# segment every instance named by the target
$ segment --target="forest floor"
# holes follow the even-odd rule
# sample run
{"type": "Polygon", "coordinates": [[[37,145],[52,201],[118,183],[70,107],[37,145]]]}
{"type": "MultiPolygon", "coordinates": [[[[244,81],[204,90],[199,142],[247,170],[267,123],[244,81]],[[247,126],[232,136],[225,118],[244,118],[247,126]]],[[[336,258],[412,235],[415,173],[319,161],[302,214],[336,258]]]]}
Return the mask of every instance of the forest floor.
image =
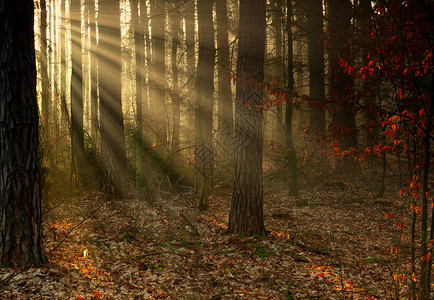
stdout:
{"type": "Polygon", "coordinates": [[[218,191],[212,197],[209,211],[201,213],[191,192],[178,193],[154,199],[154,206],[149,206],[133,197],[115,200],[99,193],[89,193],[67,198],[53,199],[44,204],[44,245],[49,262],[46,266],[21,269],[0,269],[0,299],[7,299],[268,299],[391,299],[399,293],[404,298],[409,285],[409,247],[408,223],[402,227],[394,225],[398,218],[385,218],[386,214],[400,213],[403,201],[400,197],[395,177],[389,176],[386,184],[388,188],[383,199],[376,198],[374,191],[379,186],[374,177],[366,175],[336,176],[312,173],[302,177],[300,197],[287,197],[283,183],[269,184],[276,181],[271,172],[265,175],[264,213],[266,229],[271,232],[263,239],[225,234],[231,199],[230,192],[218,191]]]}

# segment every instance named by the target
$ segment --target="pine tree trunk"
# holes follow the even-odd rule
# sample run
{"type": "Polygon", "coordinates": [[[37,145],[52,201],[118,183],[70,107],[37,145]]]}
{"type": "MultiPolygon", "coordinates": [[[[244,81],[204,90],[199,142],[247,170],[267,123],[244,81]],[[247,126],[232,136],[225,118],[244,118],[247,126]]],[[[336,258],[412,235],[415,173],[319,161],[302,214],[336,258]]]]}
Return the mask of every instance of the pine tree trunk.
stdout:
{"type": "Polygon", "coordinates": [[[173,124],[172,153],[173,157],[173,161],[175,161],[175,158],[179,157],[180,141],[180,107],[181,103],[180,94],[179,84],[178,57],[178,49],[180,45],[180,15],[179,4],[174,3],[170,15],[171,22],[172,44],[171,54],[172,56],[171,60],[172,76],[173,83],[172,88],[172,94],[173,116],[172,120],[173,124]]]}
{"type": "MultiPolygon", "coordinates": [[[[330,59],[331,71],[331,98],[333,102],[333,116],[334,128],[333,133],[339,143],[339,147],[341,151],[357,148],[357,130],[355,120],[353,97],[354,82],[351,76],[343,72],[340,66],[340,59],[350,64],[352,63],[351,51],[351,46],[347,42],[350,35],[352,7],[351,1],[329,0],[330,11],[329,20],[331,39],[330,59]]],[[[357,169],[357,164],[352,158],[341,160],[338,166],[338,170],[353,170],[357,169]]]]}
{"type": "Polygon", "coordinates": [[[50,121],[50,84],[48,74],[48,64],[47,41],[47,9],[46,0],[40,0],[41,18],[41,36],[40,40],[41,44],[41,51],[40,55],[41,59],[41,67],[42,102],[42,107],[41,116],[44,136],[43,137],[46,143],[47,144],[43,146],[48,146],[48,143],[50,135],[49,125],[50,121]]]}
{"type": "MultiPolygon", "coordinates": [[[[273,65],[274,72],[272,82],[275,83],[278,88],[282,88],[286,84],[285,79],[284,67],[283,52],[283,41],[282,26],[283,22],[282,7],[283,5],[282,0],[272,0],[272,25],[274,30],[275,36],[274,42],[275,54],[273,65]]],[[[277,104],[274,108],[275,108],[276,118],[276,126],[273,131],[274,136],[274,140],[281,144],[285,140],[284,136],[285,132],[284,115],[284,109],[283,105],[278,101],[277,104]]]]}
{"type": "Polygon", "coordinates": [[[98,80],[98,58],[97,54],[98,50],[97,48],[96,31],[96,13],[95,0],[91,0],[89,4],[89,11],[90,19],[89,17],[90,35],[90,42],[91,54],[90,58],[91,62],[90,70],[91,84],[91,136],[95,143],[98,139],[98,127],[99,129],[98,120],[98,86],[97,88],[98,80]]]}
{"type": "MultiPolygon", "coordinates": [[[[302,30],[295,30],[293,38],[295,43],[295,51],[292,52],[296,55],[294,60],[295,64],[294,66],[296,71],[295,82],[295,86],[298,93],[301,94],[306,93],[305,88],[306,83],[305,75],[308,71],[306,69],[307,64],[306,57],[305,49],[306,39],[306,32],[302,30]]],[[[294,5],[293,9],[294,11],[294,15],[296,18],[297,26],[302,28],[306,26],[305,10],[306,2],[305,0],[294,0],[294,5]]]]}
{"type": "Polygon", "coordinates": [[[287,26],[288,48],[288,77],[287,90],[290,96],[288,97],[286,102],[285,121],[285,142],[287,150],[287,157],[289,173],[289,187],[288,191],[290,196],[298,196],[299,191],[298,188],[298,178],[297,159],[296,152],[295,148],[293,144],[292,127],[293,107],[294,107],[293,102],[291,95],[293,91],[294,87],[294,81],[293,46],[292,21],[293,8],[292,10],[292,0],[287,0],[287,26]]]}
{"type": "Polygon", "coordinates": [[[54,73],[55,80],[54,85],[54,91],[53,110],[54,128],[55,146],[53,155],[56,160],[59,156],[60,127],[60,116],[59,111],[61,102],[60,99],[60,80],[61,75],[60,70],[61,59],[60,54],[60,46],[61,48],[60,40],[60,36],[61,32],[59,24],[60,24],[59,6],[61,2],[52,1],[54,2],[53,6],[55,6],[56,12],[54,17],[54,21],[57,25],[54,29],[54,36],[56,37],[55,48],[54,73]]]}
{"type": "MultiPolygon", "coordinates": [[[[363,81],[363,92],[365,99],[365,103],[366,109],[364,117],[365,117],[365,125],[367,125],[366,132],[366,145],[371,147],[379,143],[378,130],[378,123],[377,110],[378,106],[375,95],[374,91],[376,84],[369,76],[363,81]]],[[[362,32],[370,33],[371,29],[371,19],[372,9],[370,0],[359,0],[359,7],[360,16],[359,21],[362,32]]],[[[369,62],[369,47],[365,47],[361,49],[361,54],[362,66],[367,66],[369,62]]]]}
{"type": "Polygon", "coordinates": [[[153,129],[156,133],[155,142],[161,150],[162,149],[167,150],[167,135],[166,130],[167,126],[166,122],[167,118],[165,106],[166,83],[165,74],[165,6],[165,2],[161,0],[151,0],[152,48],[152,66],[150,74],[151,99],[150,108],[152,113],[153,123],[153,129]]]}
{"type": "Polygon", "coordinates": [[[7,267],[38,265],[45,262],[42,245],[41,208],[41,192],[38,150],[38,111],[36,93],[36,73],[33,23],[34,11],[34,4],[32,0],[0,0],[0,19],[2,23],[0,27],[0,79],[0,215],[0,267],[7,267]]]}
{"type": "MultiPolygon", "coordinates": [[[[60,49],[60,74],[66,74],[67,65],[66,62],[67,61],[66,54],[66,37],[67,33],[66,24],[66,1],[61,1],[61,25],[60,44],[61,42],[60,49]]],[[[69,118],[68,115],[68,111],[66,103],[66,96],[67,98],[66,89],[67,81],[66,76],[62,75],[60,83],[60,102],[61,100],[60,107],[61,112],[60,130],[64,133],[65,129],[70,131],[68,122],[69,118]]]]}
{"type": "Polygon", "coordinates": [[[212,13],[213,3],[207,0],[198,0],[199,51],[196,84],[195,82],[196,98],[196,112],[195,116],[196,124],[196,139],[195,160],[196,170],[198,173],[198,180],[197,185],[200,190],[199,208],[202,210],[208,209],[208,205],[213,164],[212,126],[213,122],[213,94],[214,86],[213,82],[214,74],[215,49],[214,40],[214,33],[212,13]]]}
{"type": "Polygon", "coordinates": [[[75,177],[75,182],[77,183],[83,179],[81,175],[80,169],[83,165],[84,149],[83,115],[83,94],[82,63],[81,27],[81,0],[71,0],[71,42],[72,75],[71,76],[71,118],[72,134],[71,139],[72,143],[71,164],[72,170],[75,177]]]}
{"type": "Polygon", "coordinates": [[[263,219],[263,193],[262,160],[263,134],[262,128],[263,122],[263,112],[256,107],[262,103],[262,85],[264,77],[265,30],[265,0],[240,0],[239,37],[237,71],[235,130],[236,145],[234,163],[234,186],[229,221],[228,232],[250,236],[254,235],[261,236],[265,235],[265,229],[263,219]]]}
{"type": "MultiPolygon", "coordinates": [[[[195,9],[194,0],[186,1],[184,8],[185,28],[186,47],[187,63],[186,69],[187,77],[187,88],[188,92],[187,95],[190,106],[193,107],[195,100],[195,91],[194,87],[195,79],[196,66],[195,43],[195,9]]],[[[189,129],[193,128],[194,113],[194,109],[190,109],[188,112],[188,116],[187,120],[189,129]]],[[[190,147],[190,155],[192,155],[194,147],[190,147]]],[[[194,143],[194,139],[192,142],[194,143]]]]}
{"type": "Polygon", "coordinates": [[[228,29],[227,4],[227,0],[216,0],[216,7],[217,29],[217,40],[218,52],[217,56],[218,84],[218,140],[220,144],[223,162],[227,162],[233,160],[233,103],[230,83],[231,69],[231,62],[229,56],[228,29]]]}
{"type": "Polygon", "coordinates": [[[312,105],[310,109],[310,129],[311,133],[320,137],[325,137],[325,104],[324,106],[325,96],[324,67],[324,49],[323,26],[323,11],[322,0],[308,0],[305,7],[307,22],[308,53],[309,69],[309,78],[310,98],[312,102],[312,105]]]}
{"type": "Polygon", "coordinates": [[[144,175],[143,150],[143,101],[142,94],[143,96],[144,76],[143,72],[144,66],[144,58],[145,54],[144,51],[144,24],[142,21],[142,17],[145,12],[144,3],[139,0],[131,0],[131,15],[134,34],[135,52],[135,58],[136,94],[136,127],[135,140],[136,154],[135,152],[136,160],[136,185],[140,199],[145,196],[146,187],[144,175]],[[140,9],[140,15],[138,14],[140,9]]]}
{"type": "MultiPolygon", "coordinates": [[[[431,299],[431,284],[432,280],[431,276],[432,270],[432,249],[429,245],[433,239],[434,235],[433,231],[434,229],[434,215],[431,216],[432,220],[430,231],[428,235],[428,220],[429,206],[433,203],[427,198],[430,190],[430,183],[429,179],[430,173],[430,164],[432,163],[431,154],[431,143],[433,126],[434,106],[434,76],[431,74],[431,87],[430,91],[426,91],[426,94],[430,93],[430,101],[427,106],[428,113],[427,114],[426,127],[423,147],[424,145],[423,163],[422,192],[421,232],[420,249],[422,258],[421,263],[421,275],[419,295],[419,299],[431,299]],[[427,257],[429,250],[431,255],[427,257]]],[[[431,208],[432,213],[434,213],[434,208],[431,208]]]]}
{"type": "Polygon", "coordinates": [[[100,88],[100,120],[102,175],[101,181],[103,189],[109,192],[117,194],[123,194],[127,191],[125,184],[127,180],[126,164],[126,151],[121,98],[121,42],[120,23],[119,2],[108,0],[99,0],[99,29],[100,36],[99,40],[98,53],[100,88]]]}

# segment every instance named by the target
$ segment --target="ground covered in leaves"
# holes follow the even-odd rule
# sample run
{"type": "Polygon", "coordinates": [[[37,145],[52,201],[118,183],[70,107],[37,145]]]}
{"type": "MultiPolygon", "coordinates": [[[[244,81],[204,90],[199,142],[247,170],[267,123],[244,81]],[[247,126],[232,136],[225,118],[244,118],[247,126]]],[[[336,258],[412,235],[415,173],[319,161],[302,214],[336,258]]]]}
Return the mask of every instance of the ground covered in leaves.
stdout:
{"type": "Polygon", "coordinates": [[[403,202],[396,187],[396,178],[389,177],[387,194],[381,200],[374,195],[379,183],[366,174],[355,177],[340,177],[324,174],[311,175],[303,180],[299,197],[288,197],[281,182],[270,188],[273,177],[266,174],[266,188],[264,204],[265,224],[269,234],[263,239],[225,234],[231,199],[229,192],[217,191],[212,197],[210,211],[200,212],[191,191],[176,192],[165,197],[155,197],[152,207],[133,196],[126,199],[113,199],[99,193],[90,193],[64,199],[52,199],[44,206],[44,245],[49,262],[46,266],[23,269],[0,269],[0,299],[9,299],[240,299],[387,299],[399,294],[404,296],[410,280],[408,273],[409,242],[408,225],[396,226],[397,219],[403,202]]]}

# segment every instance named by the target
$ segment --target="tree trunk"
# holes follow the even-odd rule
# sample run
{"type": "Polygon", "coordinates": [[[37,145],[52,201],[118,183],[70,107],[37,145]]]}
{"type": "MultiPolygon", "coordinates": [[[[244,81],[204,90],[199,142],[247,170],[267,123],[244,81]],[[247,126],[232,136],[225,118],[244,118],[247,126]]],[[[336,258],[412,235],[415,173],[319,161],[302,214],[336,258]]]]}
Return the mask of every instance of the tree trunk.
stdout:
{"type": "Polygon", "coordinates": [[[84,160],[84,143],[83,120],[83,94],[82,65],[81,30],[81,0],[71,0],[71,4],[70,8],[71,14],[71,54],[72,64],[71,87],[71,119],[72,133],[71,139],[72,143],[71,162],[72,171],[75,176],[75,182],[78,183],[77,179],[82,180],[80,169],[83,165],[84,160]]]}
{"type": "MultiPolygon", "coordinates": [[[[275,55],[273,63],[274,74],[272,81],[279,88],[283,88],[286,82],[286,75],[284,71],[283,50],[283,33],[282,35],[283,17],[282,10],[283,4],[282,0],[272,0],[272,26],[274,30],[275,37],[274,39],[275,55]]],[[[276,126],[273,131],[274,139],[276,141],[283,144],[285,131],[284,117],[283,113],[284,113],[283,105],[278,101],[275,107],[276,111],[276,126]]]]}
{"type": "MultiPolygon", "coordinates": [[[[305,90],[305,86],[307,86],[305,73],[306,75],[307,73],[306,67],[307,65],[305,48],[306,40],[306,32],[303,30],[295,30],[293,38],[295,43],[295,51],[292,52],[296,55],[294,60],[296,73],[295,82],[295,86],[298,94],[302,94],[307,93],[305,90]]],[[[305,10],[306,2],[305,0],[294,0],[294,15],[296,19],[296,23],[298,28],[305,28],[306,26],[305,10]]]]}
{"type": "Polygon", "coordinates": [[[287,0],[287,25],[288,47],[288,77],[287,90],[289,94],[289,97],[287,97],[286,105],[285,118],[285,142],[287,150],[287,157],[289,173],[289,196],[298,196],[298,179],[297,158],[295,148],[293,144],[292,130],[293,104],[292,97],[291,97],[294,87],[294,82],[293,47],[292,22],[292,16],[293,12],[292,5],[292,0],[287,0]]]}
{"type": "MultiPolygon", "coordinates": [[[[142,103],[144,104],[143,111],[147,120],[151,119],[149,105],[148,105],[150,101],[149,97],[151,76],[149,73],[152,63],[151,47],[150,42],[149,22],[149,18],[147,10],[146,2],[144,2],[140,18],[143,25],[142,26],[144,32],[145,46],[144,52],[146,52],[145,57],[147,58],[143,62],[141,69],[143,79],[142,94],[142,103]]],[[[145,126],[146,132],[149,132],[150,126],[145,126]]],[[[149,125],[149,122],[146,123],[149,125]]]]}
{"type": "MultiPolygon", "coordinates": [[[[187,95],[190,107],[194,107],[195,97],[195,91],[194,87],[196,67],[195,40],[195,9],[194,0],[186,1],[184,8],[185,28],[186,32],[185,36],[186,40],[186,46],[187,64],[186,68],[187,74],[187,95]]],[[[189,109],[187,118],[189,130],[193,127],[193,115],[194,109],[189,109]]],[[[191,147],[188,149],[192,149],[195,147],[191,147]]],[[[190,156],[194,153],[190,152],[190,156]]]]}
{"type": "Polygon", "coordinates": [[[196,121],[196,139],[195,160],[196,170],[198,173],[198,180],[197,185],[200,189],[200,193],[199,208],[205,211],[208,207],[210,184],[213,166],[212,123],[213,125],[213,97],[214,83],[213,85],[215,53],[213,19],[212,14],[213,2],[208,0],[198,0],[198,17],[199,39],[199,54],[197,72],[197,76],[195,85],[196,95],[196,111],[195,115],[196,121]]]}
{"type": "Polygon", "coordinates": [[[325,93],[324,70],[324,49],[323,26],[323,11],[322,0],[308,0],[305,7],[307,20],[306,23],[307,28],[308,48],[309,74],[309,82],[311,106],[310,111],[310,132],[320,137],[325,137],[325,93]]]}
{"type": "MultiPolygon", "coordinates": [[[[66,41],[67,30],[66,27],[66,2],[61,0],[61,25],[60,44],[61,42],[60,49],[60,74],[66,74],[67,65],[66,51],[67,46],[66,41]]],[[[66,99],[67,95],[66,93],[67,87],[66,89],[67,81],[66,76],[62,75],[60,83],[60,108],[61,112],[60,130],[65,131],[65,129],[70,131],[68,124],[69,117],[68,116],[68,111],[66,103],[66,99]]]]}
{"type": "MultiPolygon", "coordinates": [[[[431,276],[433,259],[432,258],[432,248],[428,245],[433,241],[434,233],[433,234],[434,226],[434,214],[431,217],[431,226],[429,236],[428,233],[428,217],[429,207],[432,203],[427,197],[430,190],[430,182],[429,182],[431,158],[431,143],[433,126],[434,106],[434,75],[431,75],[431,90],[425,94],[430,93],[430,100],[427,104],[427,116],[425,134],[423,146],[424,146],[423,162],[422,193],[421,234],[420,247],[421,255],[427,257],[423,257],[421,263],[421,275],[419,297],[421,299],[431,299],[431,284],[432,280],[431,276]],[[429,257],[428,255],[429,250],[431,255],[429,257]]],[[[432,207],[430,212],[434,213],[434,207],[432,207]]]]}
{"type": "Polygon", "coordinates": [[[47,41],[47,9],[46,0],[40,0],[41,18],[41,51],[40,55],[41,59],[41,69],[42,103],[41,117],[42,121],[43,131],[43,137],[46,143],[45,148],[49,145],[48,143],[50,135],[49,127],[50,111],[50,84],[48,74],[48,64],[47,41]]]}
{"type": "Polygon", "coordinates": [[[228,29],[227,2],[226,0],[216,0],[216,7],[217,29],[217,40],[218,52],[217,56],[218,84],[218,140],[220,145],[223,162],[231,161],[233,157],[233,103],[230,83],[231,69],[231,62],[229,56],[228,29]]]}
{"type": "MultiPolygon", "coordinates": [[[[331,98],[333,102],[333,133],[338,142],[341,151],[357,148],[357,130],[355,120],[354,105],[353,101],[354,91],[353,93],[354,85],[353,78],[342,70],[340,64],[340,60],[351,64],[352,60],[351,55],[351,46],[347,42],[351,32],[351,23],[352,5],[350,1],[330,0],[329,3],[330,9],[329,20],[331,39],[330,59],[331,69],[331,98]]],[[[357,162],[350,158],[340,161],[338,168],[341,170],[355,170],[357,162]]]]}
{"type": "Polygon", "coordinates": [[[90,58],[91,62],[90,70],[91,84],[91,136],[95,143],[98,139],[98,127],[99,129],[98,120],[98,58],[97,54],[98,50],[97,48],[96,31],[96,7],[95,0],[91,0],[89,4],[89,11],[90,19],[89,17],[90,35],[90,42],[91,54],[90,58]]]}
{"type": "Polygon", "coordinates": [[[235,128],[236,145],[234,150],[235,154],[234,163],[234,186],[228,228],[228,232],[250,236],[255,235],[262,236],[266,234],[263,220],[263,193],[262,160],[263,134],[262,128],[263,118],[263,112],[256,107],[262,103],[262,86],[264,75],[265,29],[265,0],[240,0],[239,36],[237,70],[236,103],[235,128]]]}
{"type": "Polygon", "coordinates": [[[175,158],[179,157],[180,141],[180,109],[181,101],[180,96],[179,81],[178,60],[178,49],[180,45],[180,38],[179,38],[181,30],[180,25],[180,13],[179,4],[174,3],[170,15],[171,22],[172,44],[171,58],[172,78],[173,82],[172,87],[172,94],[173,116],[172,120],[173,124],[172,153],[173,157],[173,161],[175,161],[175,158]]]}
{"type": "Polygon", "coordinates": [[[100,101],[101,150],[102,170],[102,188],[109,192],[117,194],[123,194],[126,192],[125,187],[127,172],[126,171],[126,151],[121,96],[121,40],[120,25],[119,2],[108,0],[99,0],[99,29],[100,36],[98,49],[99,57],[100,101]]]}
{"type": "Polygon", "coordinates": [[[0,218],[0,267],[7,267],[37,265],[45,262],[42,245],[41,208],[41,192],[38,151],[38,111],[36,93],[36,76],[34,34],[34,4],[32,0],[18,0],[14,1],[0,0],[0,19],[2,23],[0,27],[0,88],[0,218]]]}
{"type": "Polygon", "coordinates": [[[144,59],[145,55],[144,50],[144,24],[142,21],[143,14],[145,14],[144,3],[139,0],[131,0],[131,15],[134,34],[135,52],[135,58],[136,94],[136,125],[135,142],[136,154],[135,152],[136,160],[136,185],[140,199],[144,198],[146,190],[145,178],[144,177],[143,146],[143,101],[142,94],[143,96],[144,79],[145,75],[143,74],[144,66],[144,59]]]}
{"type": "Polygon", "coordinates": [[[166,116],[165,101],[166,86],[165,73],[165,2],[162,0],[151,0],[151,14],[152,36],[152,66],[150,74],[151,99],[150,108],[152,113],[153,123],[153,129],[155,132],[155,143],[162,149],[167,150],[166,116]]]}
{"type": "MultiPolygon", "coordinates": [[[[54,88],[53,95],[54,93],[53,106],[53,116],[54,138],[55,144],[52,153],[55,161],[59,156],[59,144],[60,136],[59,125],[60,91],[59,89],[60,85],[60,60],[59,62],[60,54],[60,44],[59,40],[60,30],[59,25],[60,21],[60,17],[58,13],[58,8],[59,2],[53,0],[52,6],[54,7],[53,23],[57,24],[56,26],[53,26],[53,36],[56,37],[54,45],[54,61],[53,66],[54,88]]],[[[56,164],[56,162],[53,163],[56,164]]]]}
{"type": "MultiPolygon", "coordinates": [[[[366,145],[372,147],[379,143],[378,132],[378,118],[377,114],[378,106],[375,96],[375,92],[374,91],[376,84],[369,75],[363,82],[363,92],[365,99],[365,104],[366,108],[364,118],[365,116],[366,134],[366,145]]],[[[371,19],[372,9],[370,0],[359,0],[359,8],[360,16],[359,21],[362,32],[369,34],[372,30],[371,25],[371,19]]],[[[367,66],[369,63],[369,47],[365,47],[361,49],[361,54],[362,66],[367,66]]]]}

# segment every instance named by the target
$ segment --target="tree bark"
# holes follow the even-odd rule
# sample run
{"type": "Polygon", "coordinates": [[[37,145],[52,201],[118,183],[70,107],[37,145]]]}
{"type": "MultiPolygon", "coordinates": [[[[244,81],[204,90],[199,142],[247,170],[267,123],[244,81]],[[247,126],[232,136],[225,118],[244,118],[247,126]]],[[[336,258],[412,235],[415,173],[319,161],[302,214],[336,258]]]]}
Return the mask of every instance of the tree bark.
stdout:
{"type": "Polygon", "coordinates": [[[150,74],[151,101],[150,105],[153,121],[153,129],[155,132],[155,143],[162,149],[167,150],[167,138],[166,127],[167,129],[166,118],[167,120],[165,105],[166,84],[165,73],[165,6],[165,2],[162,0],[150,0],[151,4],[152,48],[152,66],[150,74]]]}
{"type": "Polygon", "coordinates": [[[43,131],[44,134],[43,137],[48,146],[49,139],[50,135],[49,125],[50,119],[50,84],[48,74],[48,65],[47,42],[47,9],[46,0],[40,0],[41,17],[41,35],[40,39],[41,45],[41,51],[40,55],[41,59],[41,69],[42,103],[41,117],[42,121],[43,131]]]}
{"type": "Polygon", "coordinates": [[[213,1],[205,0],[198,0],[198,17],[199,39],[199,54],[195,87],[196,93],[196,111],[195,115],[196,123],[196,139],[195,160],[196,170],[198,173],[198,180],[197,185],[200,189],[199,209],[206,210],[208,206],[210,187],[210,182],[212,173],[213,165],[212,125],[213,121],[213,96],[214,86],[213,82],[214,74],[215,49],[214,40],[214,33],[212,11],[213,5],[213,1]]]}
{"type": "Polygon", "coordinates": [[[108,0],[99,0],[99,30],[100,36],[98,49],[99,59],[100,99],[100,119],[102,174],[101,181],[103,190],[116,194],[124,194],[126,191],[125,186],[127,174],[126,169],[126,150],[122,108],[121,95],[121,42],[120,23],[119,2],[108,0]]]}
{"type": "Polygon", "coordinates": [[[287,27],[288,49],[288,75],[287,92],[289,93],[289,97],[287,97],[286,105],[285,118],[285,140],[289,173],[289,185],[288,190],[290,196],[298,196],[299,191],[298,188],[298,178],[297,159],[296,152],[295,148],[293,144],[292,127],[293,107],[292,93],[294,88],[294,81],[293,46],[292,21],[293,8],[292,10],[292,0],[287,0],[287,27]]]}
{"type": "Polygon", "coordinates": [[[220,145],[223,162],[231,161],[233,158],[233,103],[230,83],[231,69],[231,63],[229,55],[228,30],[227,1],[225,0],[216,0],[217,35],[217,50],[218,90],[218,140],[220,145]]]}
{"type": "Polygon", "coordinates": [[[175,158],[179,157],[180,141],[180,107],[181,103],[180,94],[179,84],[178,55],[178,49],[180,45],[180,35],[181,31],[180,24],[180,13],[179,4],[174,3],[170,14],[172,39],[171,60],[172,78],[173,82],[172,87],[172,96],[173,114],[172,118],[173,126],[172,151],[173,161],[175,161],[175,158]]]}
{"type": "Polygon", "coordinates": [[[306,20],[308,44],[309,78],[309,84],[311,105],[310,112],[310,132],[320,137],[325,137],[325,93],[324,70],[324,48],[323,25],[323,11],[322,0],[308,0],[305,7],[306,13],[306,20]]]}
{"type": "Polygon", "coordinates": [[[91,136],[95,143],[98,139],[98,131],[99,127],[98,122],[98,58],[97,54],[98,50],[97,48],[96,31],[96,7],[95,0],[90,0],[89,7],[89,11],[90,19],[89,17],[90,37],[90,42],[91,54],[90,58],[91,62],[90,70],[91,84],[91,136]]]}
{"type": "Polygon", "coordinates": [[[143,97],[142,99],[145,74],[143,74],[144,66],[144,59],[145,55],[144,50],[144,24],[142,21],[143,13],[145,13],[144,4],[141,0],[131,0],[131,15],[134,34],[135,52],[135,58],[136,94],[136,125],[135,142],[136,154],[135,152],[136,160],[136,186],[139,194],[139,198],[143,198],[145,195],[146,187],[144,175],[143,148],[143,97]]]}
{"type": "MultiPolygon", "coordinates": [[[[333,133],[338,142],[341,151],[357,148],[357,130],[355,120],[353,96],[354,96],[354,85],[353,78],[342,70],[340,60],[349,64],[352,62],[351,47],[347,42],[351,32],[351,25],[352,5],[350,1],[330,0],[329,5],[330,9],[329,20],[331,39],[330,59],[331,69],[331,97],[333,104],[333,120],[334,126],[333,133]]],[[[340,161],[338,168],[343,170],[347,169],[352,170],[357,167],[354,159],[346,159],[340,161]]]]}
{"type": "Polygon", "coordinates": [[[262,160],[263,134],[262,128],[263,118],[263,112],[256,107],[262,103],[262,87],[264,76],[265,32],[265,0],[240,0],[239,36],[237,70],[236,103],[235,128],[236,147],[234,151],[235,155],[234,162],[234,186],[229,221],[228,232],[239,234],[247,236],[265,236],[265,229],[263,219],[263,193],[262,160]]]}
{"type": "Polygon", "coordinates": [[[18,0],[14,1],[0,0],[0,61],[0,267],[39,265],[45,262],[42,245],[41,208],[41,192],[38,150],[38,111],[36,93],[36,74],[34,36],[34,4],[32,0],[18,0]]]}
{"type": "MultiPolygon", "coordinates": [[[[195,79],[196,65],[195,42],[195,6],[194,0],[190,0],[185,3],[184,9],[186,46],[187,64],[186,68],[187,74],[187,95],[190,107],[194,107],[195,97],[195,91],[194,87],[195,79]]],[[[193,118],[194,109],[189,109],[188,113],[189,115],[187,119],[189,128],[193,128],[193,124],[194,116],[193,118]]],[[[190,155],[193,154],[191,150],[190,155]]],[[[193,149],[194,147],[189,148],[193,149]]]]}
{"type": "Polygon", "coordinates": [[[81,23],[81,0],[71,0],[71,5],[70,9],[71,13],[71,54],[72,64],[71,87],[71,124],[72,130],[71,139],[72,143],[71,162],[72,172],[75,176],[75,182],[77,183],[83,179],[80,171],[84,160],[84,143],[83,120],[83,90],[82,67],[81,23]]]}
{"type": "MultiPolygon", "coordinates": [[[[60,74],[66,74],[67,65],[66,50],[67,46],[66,37],[67,33],[66,24],[66,1],[61,1],[61,25],[60,44],[61,42],[60,49],[60,74]]],[[[61,112],[60,130],[65,131],[65,130],[70,130],[68,122],[69,122],[69,118],[68,109],[66,104],[67,90],[66,86],[67,82],[66,76],[61,76],[60,87],[60,108],[61,112]]]]}
{"type": "MultiPolygon", "coordinates": [[[[365,106],[366,106],[364,118],[365,118],[366,132],[366,146],[372,147],[380,142],[379,141],[378,133],[379,129],[377,112],[378,106],[374,91],[376,84],[373,79],[368,76],[363,82],[363,92],[365,100],[365,106]]],[[[368,34],[372,31],[371,24],[371,19],[372,9],[370,0],[359,0],[359,25],[362,31],[363,32],[368,34]]],[[[368,46],[361,49],[361,56],[362,66],[367,66],[369,63],[369,50],[368,46]]]]}
{"type": "MultiPolygon", "coordinates": [[[[272,82],[275,83],[278,88],[282,88],[286,83],[286,75],[284,70],[283,49],[283,36],[282,32],[283,22],[283,16],[282,12],[283,4],[282,0],[274,0],[271,2],[272,6],[272,26],[274,30],[274,39],[275,55],[273,63],[273,67],[274,71],[272,82]]],[[[279,101],[275,107],[276,119],[276,126],[273,132],[274,137],[273,139],[279,143],[283,143],[284,139],[285,131],[284,109],[283,106],[279,101]]]]}

